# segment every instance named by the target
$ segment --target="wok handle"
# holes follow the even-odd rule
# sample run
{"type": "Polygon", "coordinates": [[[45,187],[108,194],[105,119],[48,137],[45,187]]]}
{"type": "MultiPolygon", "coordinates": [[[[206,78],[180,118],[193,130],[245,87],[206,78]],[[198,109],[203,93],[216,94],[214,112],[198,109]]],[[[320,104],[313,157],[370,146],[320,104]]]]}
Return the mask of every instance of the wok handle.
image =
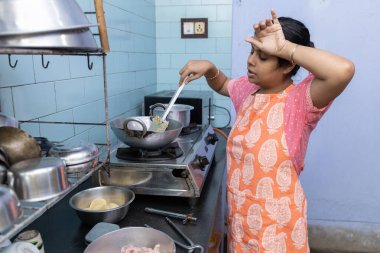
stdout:
{"type": "Polygon", "coordinates": [[[147,128],[144,122],[138,119],[133,118],[129,118],[125,120],[123,124],[124,128],[124,130],[135,131],[137,130],[132,130],[128,128],[128,123],[132,121],[139,123],[142,127],[143,128],[142,132],[142,136],[140,137],[144,137],[145,136],[147,132],[147,128]]]}
{"type": "Polygon", "coordinates": [[[154,110],[159,107],[163,108],[165,111],[166,107],[161,103],[157,103],[155,104],[150,106],[149,116],[153,116],[154,110]]]}

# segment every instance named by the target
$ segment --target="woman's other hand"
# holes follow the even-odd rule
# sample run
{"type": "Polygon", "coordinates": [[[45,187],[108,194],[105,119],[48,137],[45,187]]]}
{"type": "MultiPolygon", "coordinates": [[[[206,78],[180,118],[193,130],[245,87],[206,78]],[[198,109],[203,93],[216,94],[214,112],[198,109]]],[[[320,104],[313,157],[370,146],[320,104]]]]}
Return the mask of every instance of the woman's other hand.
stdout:
{"type": "Polygon", "coordinates": [[[256,48],[269,55],[278,56],[281,51],[284,47],[286,43],[285,37],[284,35],[276,13],[274,10],[271,10],[272,19],[266,19],[265,22],[261,21],[253,25],[255,32],[255,37],[247,38],[246,41],[254,45],[256,48]]]}
{"type": "Polygon", "coordinates": [[[214,90],[220,94],[225,96],[229,96],[227,85],[230,79],[211,62],[207,60],[190,60],[179,72],[180,76],[179,83],[180,86],[184,81],[186,85],[187,84],[194,80],[198,79],[203,76],[205,76],[207,82],[210,87],[214,90]]]}
{"type": "Polygon", "coordinates": [[[203,76],[207,74],[207,72],[211,70],[214,66],[210,61],[206,60],[190,60],[179,72],[180,76],[179,83],[180,86],[184,80],[186,84],[187,84],[192,81],[198,79],[203,76]]]}

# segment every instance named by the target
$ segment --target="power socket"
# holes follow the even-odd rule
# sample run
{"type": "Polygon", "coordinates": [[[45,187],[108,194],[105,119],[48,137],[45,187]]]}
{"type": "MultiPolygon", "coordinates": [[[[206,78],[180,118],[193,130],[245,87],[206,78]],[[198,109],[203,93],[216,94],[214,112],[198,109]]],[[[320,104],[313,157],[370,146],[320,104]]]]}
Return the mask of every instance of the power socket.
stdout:
{"type": "Polygon", "coordinates": [[[205,32],[205,22],[195,22],[195,34],[204,34],[205,32]]]}

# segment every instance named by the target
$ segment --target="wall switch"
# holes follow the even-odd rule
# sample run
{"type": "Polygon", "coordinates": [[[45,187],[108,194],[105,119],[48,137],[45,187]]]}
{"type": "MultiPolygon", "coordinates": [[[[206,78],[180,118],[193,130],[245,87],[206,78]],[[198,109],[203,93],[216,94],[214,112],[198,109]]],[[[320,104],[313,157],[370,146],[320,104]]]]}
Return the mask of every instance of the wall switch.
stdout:
{"type": "Polygon", "coordinates": [[[190,34],[194,34],[194,22],[184,22],[183,27],[183,33],[188,35],[190,34]]]}

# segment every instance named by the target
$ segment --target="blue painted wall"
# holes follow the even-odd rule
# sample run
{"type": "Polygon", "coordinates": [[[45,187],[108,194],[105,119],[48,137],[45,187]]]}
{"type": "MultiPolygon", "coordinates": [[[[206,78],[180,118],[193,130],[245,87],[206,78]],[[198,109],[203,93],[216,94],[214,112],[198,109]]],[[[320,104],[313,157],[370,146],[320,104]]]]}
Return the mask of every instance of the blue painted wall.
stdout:
{"type": "MultiPolygon", "coordinates": [[[[75,122],[103,122],[105,118],[102,70],[102,62],[101,57],[90,57],[95,67],[90,71],[87,67],[87,58],[83,56],[45,56],[45,62],[50,61],[49,69],[43,69],[41,65],[41,57],[37,55],[12,55],[13,62],[18,58],[18,66],[14,69],[9,68],[7,55],[0,55],[0,101],[1,111],[22,120],[62,121],[75,122]]],[[[105,0],[104,7],[111,51],[107,57],[107,72],[110,118],[125,116],[140,115],[143,96],[156,91],[156,64],[155,9],[154,0],[105,0]]],[[[54,141],[60,141],[75,138],[82,139],[97,143],[105,143],[105,128],[92,126],[37,124],[22,124],[22,128],[33,136],[44,136],[54,141]]],[[[85,12],[94,10],[93,0],[77,0],[78,3],[85,12]]],[[[88,14],[87,16],[92,23],[96,23],[95,15],[88,14]]],[[[93,32],[98,32],[96,27],[93,32]]]]}
{"type": "MultiPolygon", "coordinates": [[[[178,71],[184,66],[188,60],[195,59],[205,59],[214,62],[228,77],[231,73],[231,40],[232,0],[156,0],[156,16],[157,56],[157,90],[172,90],[177,89],[179,77],[178,71]],[[181,39],[181,27],[180,22],[181,18],[208,18],[208,39],[181,39]]],[[[215,120],[211,123],[216,127],[220,127],[224,126],[228,123],[229,119],[225,110],[217,107],[214,112],[215,120]]],[[[205,90],[211,90],[208,86],[204,78],[200,78],[183,89],[200,91],[205,90]]],[[[230,109],[231,105],[229,98],[214,93],[214,104],[225,108],[230,109]]]]}
{"type": "MultiPolygon", "coordinates": [[[[380,89],[377,76],[379,71],[378,63],[380,56],[378,48],[380,44],[380,36],[377,31],[378,15],[380,11],[379,1],[363,0],[365,1],[319,0],[298,1],[294,0],[282,1],[269,0],[265,1],[248,0],[234,1],[233,12],[233,56],[232,71],[233,75],[240,75],[246,73],[246,60],[250,47],[243,41],[245,37],[253,35],[252,24],[258,20],[267,17],[271,8],[276,9],[279,16],[289,16],[302,20],[309,28],[314,42],[317,47],[345,56],[353,61],[356,66],[356,73],[351,83],[342,95],[338,97],[331,108],[321,121],[311,137],[307,154],[305,170],[301,177],[308,199],[309,213],[309,220],[338,221],[356,223],[380,223],[380,217],[378,211],[380,207],[379,161],[380,139],[378,131],[380,127],[380,101],[379,97],[380,89]]],[[[302,73],[295,78],[300,81],[302,73]]]]}

